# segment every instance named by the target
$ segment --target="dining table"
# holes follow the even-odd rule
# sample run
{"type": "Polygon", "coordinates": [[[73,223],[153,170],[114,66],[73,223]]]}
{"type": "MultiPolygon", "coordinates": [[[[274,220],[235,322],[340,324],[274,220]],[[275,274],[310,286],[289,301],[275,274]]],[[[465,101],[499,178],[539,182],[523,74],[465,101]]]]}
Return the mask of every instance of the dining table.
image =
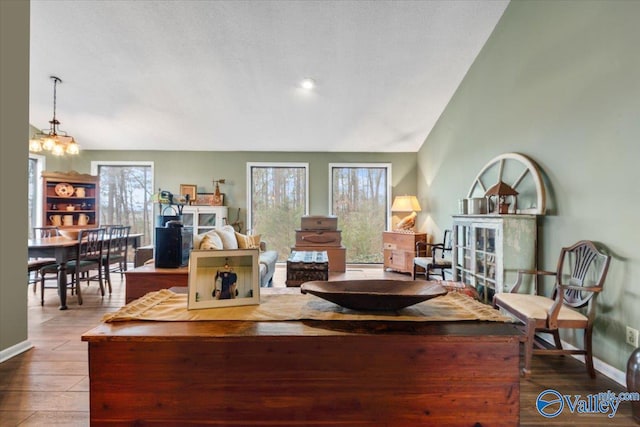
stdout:
{"type": "MultiPolygon", "coordinates": [[[[38,257],[55,258],[58,268],[57,283],[60,300],[60,310],[65,310],[68,308],[66,303],[67,293],[67,263],[75,257],[77,253],[77,249],[80,241],[76,239],[69,239],[63,236],[56,236],[51,237],[28,239],[28,257],[33,258],[38,257]]],[[[143,233],[130,233],[128,239],[128,244],[135,250],[140,244],[143,233]]],[[[103,240],[108,241],[108,236],[103,240]]]]}

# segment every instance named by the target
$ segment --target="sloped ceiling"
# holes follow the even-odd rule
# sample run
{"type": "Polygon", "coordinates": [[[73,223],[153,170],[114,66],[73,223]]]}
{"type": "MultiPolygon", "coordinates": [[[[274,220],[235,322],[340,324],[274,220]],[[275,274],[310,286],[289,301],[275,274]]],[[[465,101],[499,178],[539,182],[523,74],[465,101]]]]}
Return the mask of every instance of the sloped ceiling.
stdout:
{"type": "Polygon", "coordinates": [[[57,117],[62,123],[61,128],[76,138],[82,149],[151,150],[415,152],[419,149],[509,3],[501,0],[481,1],[448,0],[442,1],[149,1],[31,0],[30,123],[38,128],[46,128],[53,112],[53,86],[50,75],[63,79],[57,90],[57,117]],[[301,89],[298,82],[307,76],[315,80],[317,86],[311,93],[301,89]]]}

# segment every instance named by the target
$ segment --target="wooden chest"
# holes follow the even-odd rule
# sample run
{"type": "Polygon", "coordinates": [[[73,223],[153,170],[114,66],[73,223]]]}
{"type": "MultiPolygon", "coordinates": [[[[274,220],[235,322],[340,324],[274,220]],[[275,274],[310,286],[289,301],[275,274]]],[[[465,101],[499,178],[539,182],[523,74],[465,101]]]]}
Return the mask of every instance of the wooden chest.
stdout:
{"type": "Polygon", "coordinates": [[[326,251],[292,251],[287,262],[287,277],[286,284],[288,287],[297,286],[307,281],[318,280],[328,280],[328,257],[326,251]]]}
{"type": "Polygon", "coordinates": [[[301,219],[301,230],[337,230],[337,217],[333,216],[303,216],[301,219]]]}
{"type": "Polygon", "coordinates": [[[341,231],[306,230],[296,230],[296,246],[326,246],[341,247],[341,231]]]}
{"type": "MultiPolygon", "coordinates": [[[[82,335],[82,340],[88,342],[90,417],[91,425],[184,425],[186,419],[192,425],[219,425],[274,426],[278,425],[345,426],[517,426],[520,420],[519,331],[515,324],[494,322],[397,322],[382,319],[378,321],[327,320],[311,321],[203,321],[181,322],[140,321],[103,323],[82,335]]],[[[525,402],[525,410],[534,410],[525,402]]]]}

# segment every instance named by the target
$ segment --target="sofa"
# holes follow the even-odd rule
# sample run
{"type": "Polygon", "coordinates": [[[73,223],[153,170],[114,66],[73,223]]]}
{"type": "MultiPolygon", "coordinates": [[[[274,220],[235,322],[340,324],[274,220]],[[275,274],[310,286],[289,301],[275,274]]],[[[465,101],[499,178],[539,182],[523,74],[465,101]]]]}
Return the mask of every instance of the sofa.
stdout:
{"type": "Polygon", "coordinates": [[[278,255],[277,251],[271,250],[266,250],[266,243],[260,240],[261,235],[246,235],[236,232],[234,228],[228,224],[220,228],[198,235],[194,237],[193,245],[193,249],[208,250],[223,250],[246,249],[260,249],[259,258],[259,285],[262,287],[271,287],[273,283],[273,277],[275,270],[278,255]]]}

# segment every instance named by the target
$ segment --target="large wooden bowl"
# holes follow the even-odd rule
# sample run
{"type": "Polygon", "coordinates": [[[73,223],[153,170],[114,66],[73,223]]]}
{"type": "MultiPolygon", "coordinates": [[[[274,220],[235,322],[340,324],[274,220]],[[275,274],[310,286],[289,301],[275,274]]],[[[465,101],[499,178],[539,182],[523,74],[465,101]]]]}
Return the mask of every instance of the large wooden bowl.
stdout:
{"type": "Polygon", "coordinates": [[[300,289],[303,294],[309,293],[349,309],[369,311],[389,311],[396,310],[406,307],[446,294],[447,290],[435,282],[426,281],[378,280],[347,280],[343,281],[311,281],[303,283],[300,289]]]}
{"type": "Polygon", "coordinates": [[[76,229],[59,229],[58,231],[60,235],[67,239],[72,240],[78,240],[80,230],[76,229]]]}

